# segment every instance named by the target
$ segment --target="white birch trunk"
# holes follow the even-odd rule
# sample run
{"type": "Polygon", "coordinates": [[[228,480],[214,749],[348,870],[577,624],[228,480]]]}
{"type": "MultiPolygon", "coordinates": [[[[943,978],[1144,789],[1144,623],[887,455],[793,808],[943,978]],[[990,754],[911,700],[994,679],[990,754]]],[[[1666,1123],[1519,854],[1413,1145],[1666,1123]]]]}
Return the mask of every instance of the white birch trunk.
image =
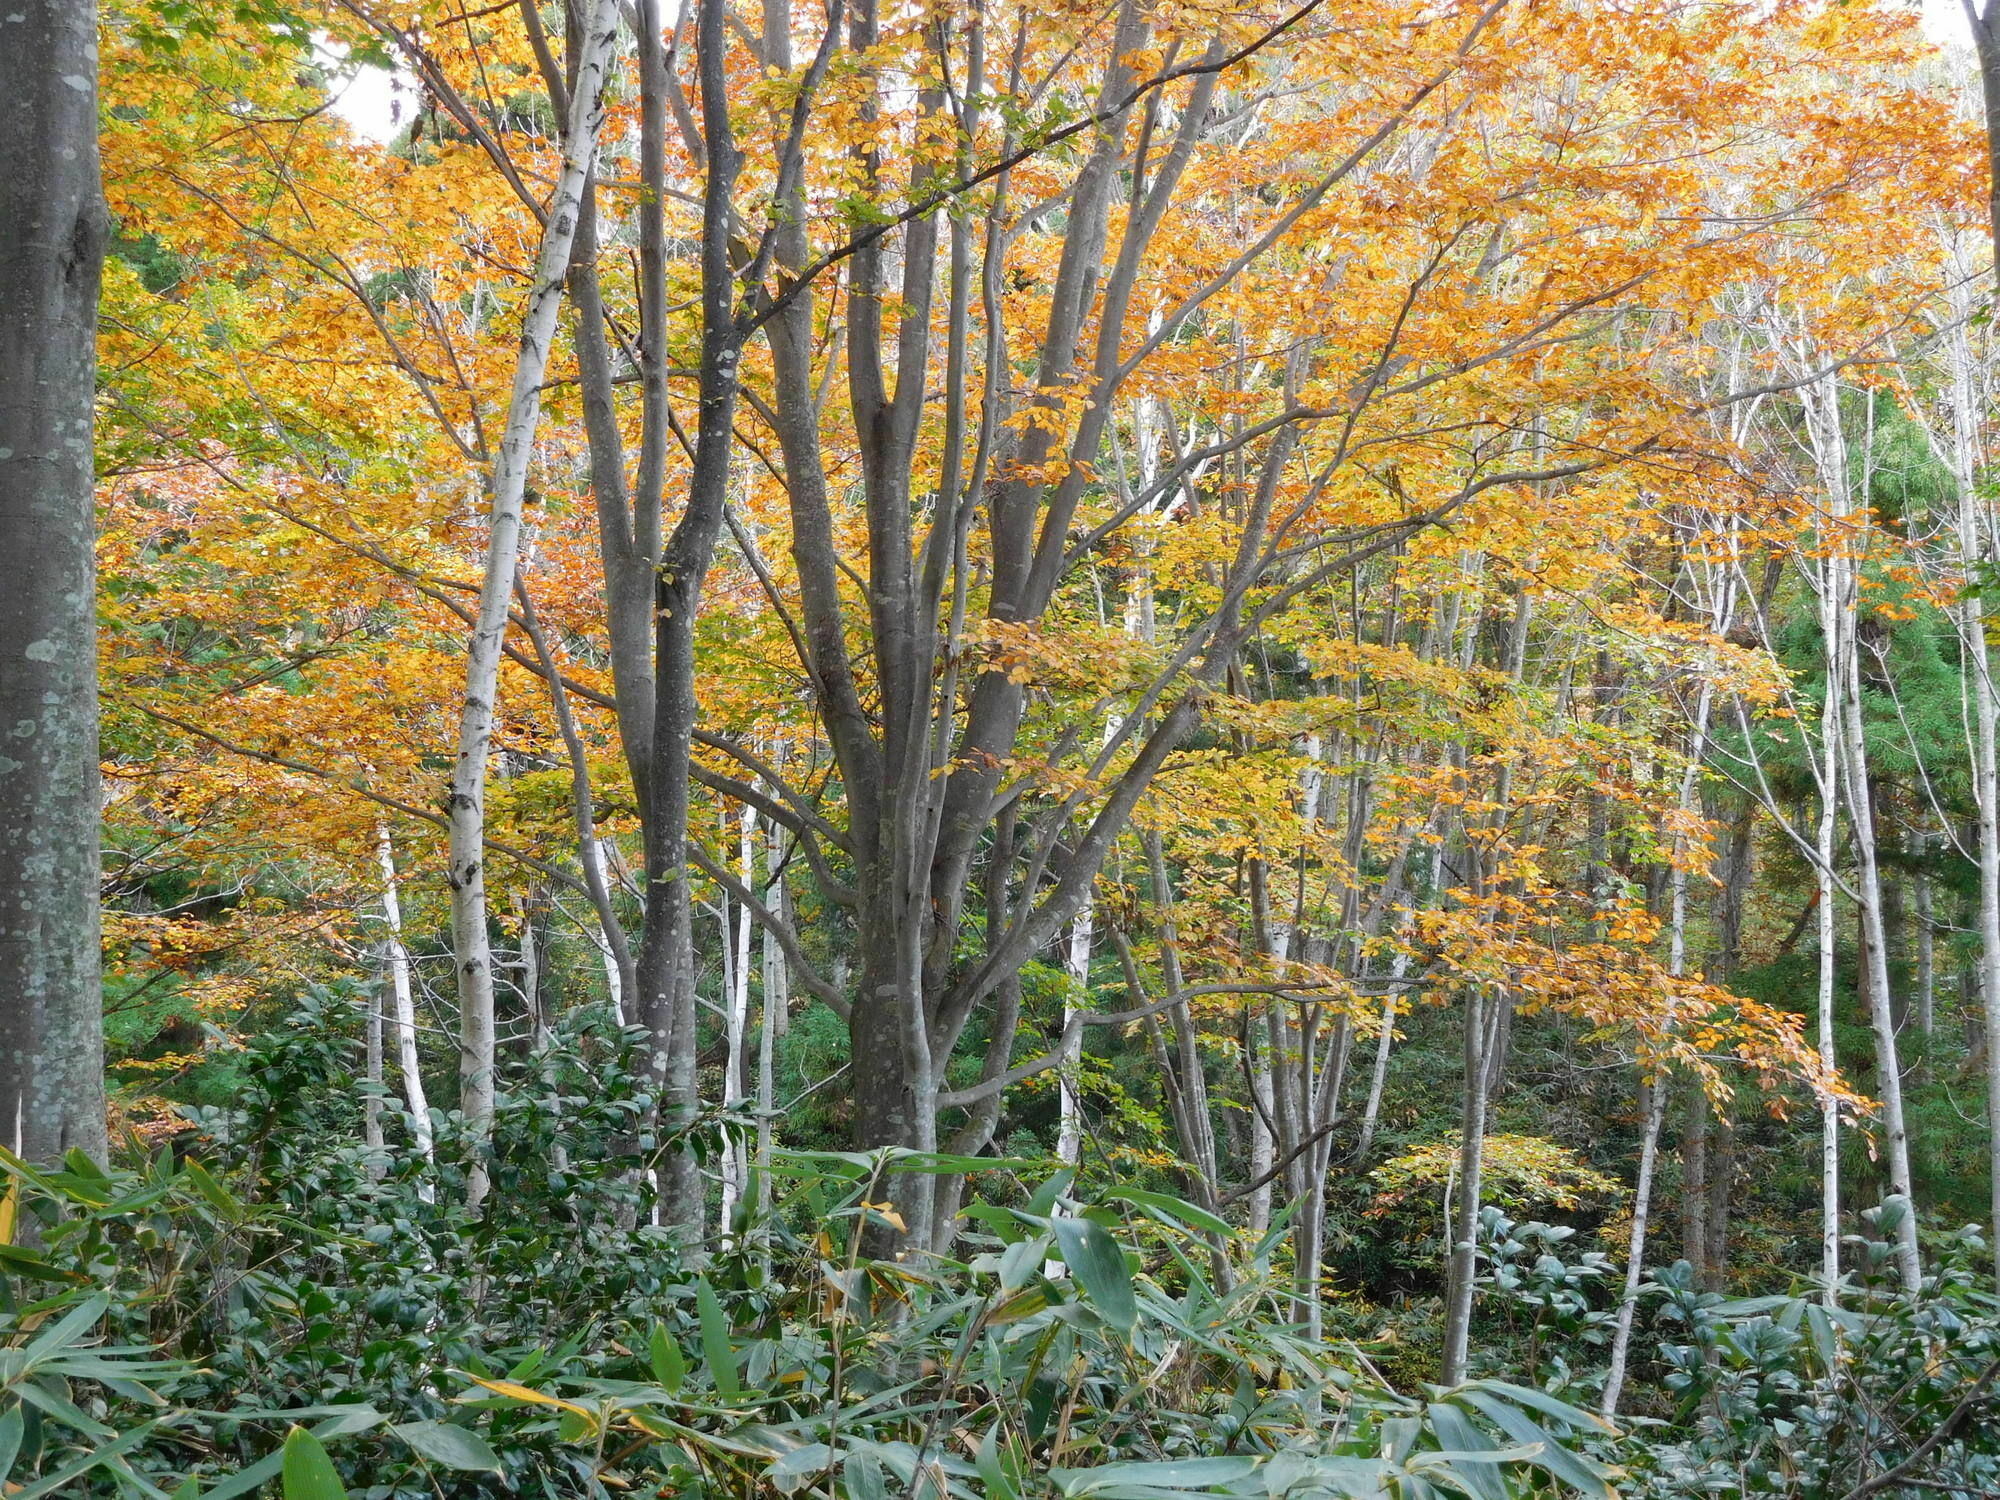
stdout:
{"type": "MultiPolygon", "coordinates": [[[[1366,1162],[1378,1127],[1392,1052],[1396,1021],[1400,1007],[1401,981],[1407,977],[1410,957],[1406,948],[1399,947],[1391,959],[1390,977],[1392,982],[1384,997],[1369,1090],[1359,1125],[1355,1156],[1356,1162],[1366,1162]]],[[[1410,920],[1406,918],[1404,923],[1406,931],[1410,920]]]]}
{"type": "MultiPolygon", "coordinates": [[[[787,979],[783,950],[769,928],[763,932],[763,968],[757,1070],[755,1167],[758,1201],[754,1206],[760,1223],[770,1206],[770,1170],[775,1121],[775,1051],[778,1038],[782,1035],[788,1006],[787,979]]],[[[783,855],[776,825],[769,830],[766,859],[767,880],[764,898],[768,910],[783,916],[783,855]]]]}
{"type": "Polygon", "coordinates": [[[1626,1377],[1631,1337],[1641,1277],[1659,1142],[1668,1093],[1666,1075],[1660,1074],[1650,1084],[1635,1195],[1624,1288],[1619,1307],[1607,1375],[1599,1410],[1606,1419],[1616,1415],[1626,1377]]]}
{"type": "MultiPolygon", "coordinates": [[[[387,934],[384,947],[394,1005],[394,1019],[399,1071],[411,1120],[413,1140],[427,1164],[434,1162],[434,1138],[429,1106],[420,1071],[409,955],[404,942],[396,868],[389,829],[385,819],[377,824],[377,858],[383,883],[382,904],[387,934]]],[[[420,1190],[425,1202],[431,1201],[431,1189],[427,1183],[420,1190]]]]}
{"type": "Polygon", "coordinates": [[[1447,1221],[1450,1244],[1441,1381],[1446,1387],[1461,1384],[1468,1374],[1470,1322],[1474,1305],[1481,1203],[1483,1195],[1483,1147],[1487,1121],[1492,1021],[1502,1002],[1499,995],[1488,997],[1476,986],[1466,999],[1464,1047],[1464,1094],[1456,1178],[1457,1202],[1449,1207],[1447,1221]]]}
{"type": "Polygon", "coordinates": [[[1859,593],[1849,531],[1857,521],[1866,526],[1849,491],[1848,456],[1835,379],[1826,376],[1802,392],[1810,439],[1826,493],[1830,535],[1827,539],[1835,650],[1842,670],[1829,676],[1829,692],[1838,700],[1836,719],[1841,771],[1858,865],[1857,897],[1862,922],[1865,972],[1875,1044],[1885,1157],[1892,1197],[1902,1199],[1903,1209],[1896,1226],[1896,1263],[1903,1286],[1914,1291],[1921,1277],[1898,1044],[1892,1010],[1879,870],[1862,710],[1858,630],[1859,593]]]}
{"type": "MultiPolygon", "coordinates": [[[[1816,845],[1819,961],[1818,966],[1816,1045],[1827,1068],[1836,1065],[1837,889],[1834,864],[1837,848],[1839,796],[1839,745],[1837,696],[1832,685],[1840,674],[1834,654],[1837,635],[1832,626],[1835,592],[1830,575],[1823,585],[1822,615],[1826,633],[1828,686],[1821,724],[1821,808],[1816,845]]],[[[1830,1093],[1821,1099],[1821,1273],[1828,1305],[1834,1304],[1839,1273],[1840,1214],[1839,1105],[1830,1093]]]]}
{"type": "MultiPolygon", "coordinates": [[[[1969,595],[1957,608],[1973,731],[1973,779],[1978,812],[1979,917],[1980,955],[1978,968],[1984,1024],[1989,1130],[1987,1136],[1992,1187],[1990,1243],[2000,1244],[2000,1044],[2000,874],[2000,750],[1996,750],[1996,690],[1983,607],[1978,597],[1969,595]]],[[[1954,295],[1955,329],[1948,343],[1953,430],[1952,463],[1959,490],[1958,541],[1962,566],[1968,573],[1994,560],[1990,517],[1977,485],[1984,406],[1982,386],[1966,326],[1973,309],[1969,286],[1954,295]]]]}
{"type": "MultiPolygon", "coordinates": [[[[1660,1135],[1669,1091],[1665,1073],[1655,1075],[1649,1088],[1622,1297],[1619,1304],[1600,1409],[1606,1418],[1616,1414],[1626,1376],[1632,1332],[1643,1272],[1660,1135]]],[[[1676,831],[1671,876],[1668,971],[1676,980],[1684,975],[1687,952],[1687,900],[1689,851],[1684,833],[1676,831]]],[[[1701,765],[1705,756],[1714,696],[1713,679],[1703,679],[1689,735],[1688,762],[1682,773],[1676,807],[1685,821],[1696,808],[1701,765]]],[[[1720,577],[1711,581],[1713,599],[1709,623],[1713,635],[1725,637],[1733,622],[1736,570],[1732,563],[1723,565],[1720,577]]],[[[1707,1108],[1707,1101],[1697,1098],[1696,1108],[1707,1108]]]]}
{"type": "MultiPolygon", "coordinates": [[[[772,1043],[784,1036],[787,1028],[789,1000],[789,977],[785,953],[774,932],[766,928],[762,935],[763,1013],[767,1020],[765,1030],[772,1043]]],[[[790,920],[787,908],[788,894],[785,872],[785,848],[781,830],[774,823],[767,828],[765,904],[768,909],[782,920],[790,920]]],[[[783,766],[783,756],[781,747],[774,755],[774,766],[783,766]]]]}
{"type": "MultiPolygon", "coordinates": [[[[726,981],[723,1101],[726,1107],[743,1103],[746,1091],[743,1069],[748,1032],[752,916],[748,906],[729,902],[724,896],[725,934],[729,947],[726,981]]],[[[726,1231],[747,1187],[749,1154],[744,1141],[733,1134],[726,1136],[721,1161],[721,1224],[726,1231]]],[[[738,875],[746,889],[755,887],[757,814],[747,803],[742,807],[739,820],[738,875]]]]}
{"type": "MultiPolygon", "coordinates": [[[[622,1028],[628,1024],[625,999],[626,986],[616,947],[600,921],[595,941],[601,956],[609,1003],[618,1026],[622,1028]]],[[[599,873],[598,877],[613,900],[616,888],[611,877],[618,867],[614,843],[609,839],[600,837],[594,841],[594,851],[599,873]]]]}
{"type": "Polygon", "coordinates": [[[1065,968],[1069,983],[1063,1011],[1064,1028],[1061,1046],[1062,1057],[1057,1067],[1060,1091],[1059,1117],[1056,1154],[1059,1161],[1073,1168],[1081,1161],[1082,1117],[1076,1075],[1081,1055],[1081,1028],[1071,1023],[1074,1017],[1084,1006],[1094,932],[1094,903],[1087,898],[1071,925],[1065,956],[1065,968]]]}
{"type": "Polygon", "coordinates": [[[487,764],[496,716],[500,665],[520,547],[525,483],[570,252],[603,114],[603,92],[617,25],[616,0],[594,0],[585,25],[565,135],[563,162],[546,220],[522,331],[507,414],[491,478],[488,548],[475,623],[471,633],[449,804],[449,858],[454,962],[460,1010],[460,1101],[468,1136],[467,1203],[476,1209],[488,1193],[489,1177],[484,1158],[490,1137],[495,1093],[494,977],[484,873],[484,808],[487,764]]]}

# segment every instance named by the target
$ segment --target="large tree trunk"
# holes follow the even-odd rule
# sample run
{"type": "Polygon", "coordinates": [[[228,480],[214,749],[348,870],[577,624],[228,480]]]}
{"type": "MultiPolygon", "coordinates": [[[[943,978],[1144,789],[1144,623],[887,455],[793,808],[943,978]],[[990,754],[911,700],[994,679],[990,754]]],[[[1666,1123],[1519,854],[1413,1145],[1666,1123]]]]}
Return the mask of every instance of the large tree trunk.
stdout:
{"type": "Polygon", "coordinates": [[[0,551],[13,562],[0,597],[0,821],[0,1139],[30,1160],[51,1162],[73,1147],[100,1159],[105,1151],[99,934],[99,799],[94,562],[93,445],[96,309],[106,229],[97,144],[95,0],[22,0],[0,24],[0,93],[8,114],[0,133],[0,551]]]}

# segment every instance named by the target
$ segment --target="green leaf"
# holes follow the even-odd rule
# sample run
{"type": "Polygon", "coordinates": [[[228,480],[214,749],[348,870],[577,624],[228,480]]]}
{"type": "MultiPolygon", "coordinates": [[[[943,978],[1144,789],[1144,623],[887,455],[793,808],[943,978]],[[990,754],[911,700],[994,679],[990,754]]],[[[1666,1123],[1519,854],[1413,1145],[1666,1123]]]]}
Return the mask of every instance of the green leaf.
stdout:
{"type": "Polygon", "coordinates": [[[347,1500],[347,1493],[321,1441],[305,1428],[293,1425],[284,1442],[282,1467],[284,1500],[347,1500]]]}
{"type": "Polygon", "coordinates": [[[1234,1227],[1225,1220],[1198,1206],[1171,1195],[1132,1188],[1122,1188],[1107,1195],[1108,1200],[1127,1202],[1177,1223],[1182,1227],[1190,1227],[1207,1232],[1227,1236],[1235,1234],[1234,1227]]]}
{"type": "Polygon", "coordinates": [[[465,1427],[442,1421],[421,1421],[392,1425],[389,1429],[425,1459],[458,1471],[502,1473],[502,1466],[496,1454],[483,1437],[465,1427]]]}
{"type": "Polygon", "coordinates": [[[109,1180],[104,1170],[86,1153],[78,1148],[72,1148],[65,1153],[64,1161],[67,1171],[80,1177],[102,1181],[109,1180]]]}
{"type": "Polygon", "coordinates": [[[4,1483],[11,1473],[21,1447],[24,1429],[23,1407],[14,1403],[0,1418],[0,1483],[4,1483]]]}
{"type": "Polygon", "coordinates": [[[243,1204],[196,1161],[190,1157],[182,1164],[182,1175],[196,1190],[199,1194],[231,1222],[240,1221],[244,1216],[243,1204]]]}
{"type": "Polygon", "coordinates": [[[918,1151],[906,1148],[894,1148],[890,1153],[889,1172],[913,1172],[931,1174],[975,1174],[985,1172],[1031,1170],[1041,1165],[1040,1161],[1029,1158],[978,1157],[931,1151],[918,1151]]]}
{"type": "Polygon", "coordinates": [[[312,1431],[321,1438],[363,1432],[381,1424],[385,1417],[375,1407],[364,1403],[343,1403],[313,1406],[282,1408],[243,1408],[202,1410],[197,1414],[237,1422],[281,1420],[291,1425],[309,1418],[332,1419],[317,1422],[312,1431]]]}
{"type": "Polygon", "coordinates": [[[697,1306],[703,1352],[717,1391],[727,1401],[741,1400],[745,1394],[740,1383],[728,1320],[710,1283],[704,1276],[697,1284],[697,1306]]]}
{"type": "Polygon", "coordinates": [[[49,1265],[39,1256],[15,1246],[0,1244],[0,1269],[11,1274],[35,1280],[83,1285],[90,1285],[90,1278],[81,1273],[49,1265]]]}
{"type": "Polygon", "coordinates": [[[983,1320],[987,1327],[997,1327],[1035,1314],[1054,1304],[1050,1289],[1045,1285],[1036,1285],[1013,1294],[991,1307],[983,1320]]]}
{"type": "Polygon", "coordinates": [[[1026,1284],[1037,1273],[1048,1256],[1050,1246],[1048,1236],[1040,1235],[1019,1241],[1007,1247],[999,1257],[998,1273],[1001,1289],[1006,1292],[1014,1292],[1026,1284]]]}
{"type": "Polygon", "coordinates": [[[1087,1219],[1057,1217],[1051,1221],[1060,1254],[1083,1290],[1105,1320],[1129,1335],[1137,1322],[1137,1305],[1131,1275],[1121,1246],[1102,1225],[1087,1219]]]}
{"type": "Polygon", "coordinates": [[[1440,1403],[1429,1407],[1428,1415],[1440,1448],[1452,1457],[1454,1468],[1476,1500],[1507,1500],[1508,1492],[1495,1460],[1484,1456],[1493,1452],[1494,1445],[1463,1412],[1448,1404],[1440,1403]]]}
{"type": "Polygon", "coordinates": [[[41,1330],[21,1354],[19,1368],[24,1372],[30,1371],[59,1351],[75,1343],[101,1318],[109,1304],[109,1296],[99,1293],[86,1299],[56,1323],[41,1330]]]}
{"type": "Polygon", "coordinates": [[[1574,1453],[1518,1408],[1483,1391],[1463,1390],[1454,1394],[1453,1400],[1466,1402],[1485,1414],[1511,1438],[1521,1444],[1540,1444],[1540,1451],[1527,1461],[1542,1469],[1560,1483],[1582,1494],[1608,1500],[1616,1493],[1605,1470],[1593,1462],[1574,1453]]]}
{"type": "Polygon", "coordinates": [[[1807,1303],[1805,1319],[1812,1342],[1823,1369],[1830,1371],[1838,1367],[1839,1339],[1832,1320],[1824,1307],[1816,1303],[1807,1303]]]}
{"type": "Polygon", "coordinates": [[[663,1324],[655,1320],[651,1329],[649,1350],[651,1367],[656,1380],[670,1394],[678,1393],[686,1376],[686,1362],[676,1343],[668,1334],[663,1324]]]}
{"type": "Polygon", "coordinates": [[[1038,1187],[1026,1206],[1026,1213],[1038,1216],[1046,1216],[1052,1213],[1058,1199],[1067,1192],[1074,1180],[1076,1173],[1074,1168],[1065,1167],[1053,1174],[1038,1187]]]}
{"type": "Polygon", "coordinates": [[[1541,1390],[1498,1380],[1483,1379],[1467,1382],[1461,1389],[1465,1391],[1485,1391],[1517,1406],[1528,1407],[1576,1427],[1614,1435],[1617,1429],[1597,1415],[1565,1402],[1541,1390]]]}
{"type": "Polygon", "coordinates": [[[1089,1468],[1052,1468],[1048,1476],[1066,1496],[1113,1496],[1136,1493],[1205,1491],[1236,1483],[1254,1473],[1259,1461],[1250,1457],[1212,1457],[1163,1462],[1142,1461],[1113,1463],[1089,1468]]]}
{"type": "Polygon", "coordinates": [[[881,1462],[875,1453],[856,1449],[845,1454],[843,1470],[849,1500],[887,1500],[887,1486],[881,1462]]]}
{"type": "Polygon", "coordinates": [[[86,1414],[63,1394],[35,1381],[21,1381],[14,1387],[24,1402],[76,1430],[98,1437],[113,1437],[117,1429],[97,1421],[86,1414]]]}
{"type": "Polygon", "coordinates": [[[41,1500],[45,1496],[62,1496],[70,1493],[69,1485],[95,1467],[108,1466],[120,1455],[142,1444],[160,1424],[148,1422],[129,1430],[56,1472],[24,1487],[10,1491],[8,1500],[41,1500]]]}
{"type": "Polygon", "coordinates": [[[789,1494],[805,1486],[828,1467],[833,1453],[826,1443],[815,1442],[805,1444],[785,1454],[769,1467],[765,1477],[779,1492],[789,1494]]]}
{"type": "Polygon", "coordinates": [[[1004,1461],[999,1442],[1001,1424],[996,1420],[986,1431],[975,1454],[975,1465],[985,1488],[988,1500],[1019,1500],[1019,1488],[1004,1461]]]}

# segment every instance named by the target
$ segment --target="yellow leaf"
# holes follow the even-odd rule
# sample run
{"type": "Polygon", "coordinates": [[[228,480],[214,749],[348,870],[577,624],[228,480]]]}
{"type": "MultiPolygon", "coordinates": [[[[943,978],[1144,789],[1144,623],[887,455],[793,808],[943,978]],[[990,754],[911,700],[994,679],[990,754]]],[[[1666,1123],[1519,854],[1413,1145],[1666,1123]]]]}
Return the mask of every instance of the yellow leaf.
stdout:
{"type": "Polygon", "coordinates": [[[904,1220],[889,1202],[876,1203],[863,1200],[862,1206],[863,1210],[873,1211],[899,1232],[907,1232],[907,1226],[904,1220]]]}
{"type": "Polygon", "coordinates": [[[500,1395],[524,1402],[553,1406],[591,1421],[594,1416],[588,1409],[534,1390],[510,1381],[485,1379],[473,1375],[475,1383],[500,1395]]]}

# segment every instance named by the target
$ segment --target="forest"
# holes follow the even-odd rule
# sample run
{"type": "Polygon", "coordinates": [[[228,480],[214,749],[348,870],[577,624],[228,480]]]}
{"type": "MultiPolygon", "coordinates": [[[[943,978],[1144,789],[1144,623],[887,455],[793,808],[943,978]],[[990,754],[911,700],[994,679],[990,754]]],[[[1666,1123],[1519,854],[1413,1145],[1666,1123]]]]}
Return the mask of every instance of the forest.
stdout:
{"type": "Polygon", "coordinates": [[[0,1493],[21,1500],[611,1500],[1529,1500],[2000,1497],[2000,0],[1197,0],[5,0],[0,34],[0,1493]]]}

